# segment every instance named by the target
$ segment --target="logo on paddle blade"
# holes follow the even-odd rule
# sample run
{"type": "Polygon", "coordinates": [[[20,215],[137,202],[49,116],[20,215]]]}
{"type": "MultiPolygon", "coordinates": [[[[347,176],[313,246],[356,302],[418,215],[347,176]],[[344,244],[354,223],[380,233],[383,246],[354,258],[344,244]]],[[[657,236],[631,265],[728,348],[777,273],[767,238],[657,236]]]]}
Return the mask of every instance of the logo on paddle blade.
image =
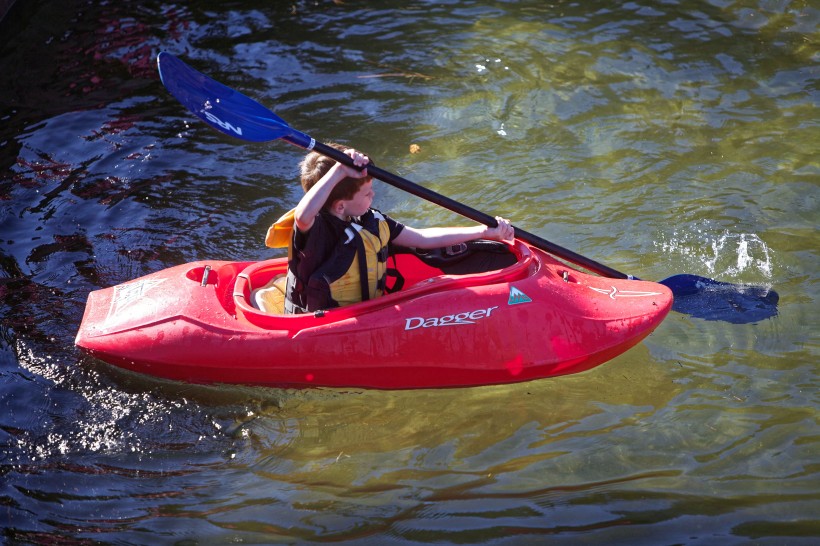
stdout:
{"type": "Polygon", "coordinates": [[[628,290],[620,290],[613,286],[609,289],[590,287],[593,290],[599,293],[607,295],[612,299],[624,297],[645,297],[661,295],[661,292],[636,291],[628,290]]]}
{"type": "Polygon", "coordinates": [[[532,299],[520,290],[515,287],[511,286],[509,294],[508,305],[513,305],[532,302],[532,299]]]}
{"type": "Polygon", "coordinates": [[[229,123],[220,119],[211,113],[203,109],[202,114],[208,119],[206,120],[214,124],[226,131],[231,131],[235,133],[241,137],[243,133],[241,127],[236,127],[229,123]]]}

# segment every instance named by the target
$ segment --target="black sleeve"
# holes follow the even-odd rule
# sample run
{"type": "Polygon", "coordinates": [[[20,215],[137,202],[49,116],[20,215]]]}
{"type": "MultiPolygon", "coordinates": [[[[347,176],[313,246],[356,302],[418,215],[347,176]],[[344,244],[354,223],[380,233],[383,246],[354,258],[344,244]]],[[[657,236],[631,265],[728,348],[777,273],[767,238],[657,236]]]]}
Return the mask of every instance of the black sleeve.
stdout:
{"type": "Polygon", "coordinates": [[[396,221],[390,217],[386,215],[384,216],[389,228],[390,237],[390,241],[392,241],[401,233],[405,226],[401,223],[396,221]]]}

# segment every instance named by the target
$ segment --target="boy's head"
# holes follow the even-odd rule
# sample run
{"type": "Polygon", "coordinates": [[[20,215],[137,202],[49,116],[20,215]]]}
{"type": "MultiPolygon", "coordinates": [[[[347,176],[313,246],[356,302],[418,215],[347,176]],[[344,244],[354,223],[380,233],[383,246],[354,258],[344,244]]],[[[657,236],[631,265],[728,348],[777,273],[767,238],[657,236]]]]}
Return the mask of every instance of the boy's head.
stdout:
{"type": "MultiPolygon", "coordinates": [[[[301,184],[305,192],[315,185],[332,167],[337,162],[312,150],[300,164],[301,184]]],[[[371,181],[371,177],[361,178],[355,178],[347,177],[335,186],[323,207],[328,210],[336,201],[352,199],[364,184],[371,181]]],[[[335,143],[329,143],[328,145],[344,152],[348,147],[335,143]]]]}

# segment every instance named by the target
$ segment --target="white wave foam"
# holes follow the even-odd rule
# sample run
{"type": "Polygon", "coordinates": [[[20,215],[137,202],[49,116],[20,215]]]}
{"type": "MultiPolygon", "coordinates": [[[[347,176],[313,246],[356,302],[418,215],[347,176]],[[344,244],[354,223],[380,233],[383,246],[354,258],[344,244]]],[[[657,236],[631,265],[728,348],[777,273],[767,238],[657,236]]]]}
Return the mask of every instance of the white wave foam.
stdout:
{"type": "Polygon", "coordinates": [[[681,255],[691,262],[696,262],[705,266],[705,273],[713,276],[750,282],[766,282],[772,278],[773,270],[772,253],[764,241],[755,233],[731,233],[727,230],[716,236],[710,234],[708,229],[699,229],[682,233],[677,231],[672,233],[671,239],[656,242],[665,253],[681,255]]]}

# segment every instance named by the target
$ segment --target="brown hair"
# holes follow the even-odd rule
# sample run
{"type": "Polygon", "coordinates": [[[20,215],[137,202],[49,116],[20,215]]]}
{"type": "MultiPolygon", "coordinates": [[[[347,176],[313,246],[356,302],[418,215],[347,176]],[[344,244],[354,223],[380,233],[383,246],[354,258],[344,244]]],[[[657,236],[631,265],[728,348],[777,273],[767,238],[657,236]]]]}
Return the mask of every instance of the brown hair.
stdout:
{"type": "MultiPolygon", "coordinates": [[[[303,160],[300,164],[301,184],[305,192],[309,191],[337,162],[312,150],[303,160]]],[[[369,181],[371,177],[359,178],[346,177],[335,186],[323,206],[325,210],[338,200],[350,200],[357,193],[363,184],[369,181]]],[[[332,147],[342,151],[349,148],[336,143],[327,143],[332,147]]]]}

